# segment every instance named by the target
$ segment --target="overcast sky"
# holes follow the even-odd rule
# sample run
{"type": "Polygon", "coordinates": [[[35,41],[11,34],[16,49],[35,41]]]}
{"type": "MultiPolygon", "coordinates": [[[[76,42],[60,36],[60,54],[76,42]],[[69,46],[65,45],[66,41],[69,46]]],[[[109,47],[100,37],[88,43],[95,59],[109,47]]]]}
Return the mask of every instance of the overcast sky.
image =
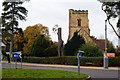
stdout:
{"type": "MultiPolygon", "coordinates": [[[[26,2],[22,5],[28,10],[28,15],[27,20],[26,22],[20,21],[19,27],[23,28],[23,30],[26,29],[27,26],[31,26],[37,24],[41,24],[48,27],[49,29],[50,34],[53,41],[57,41],[57,35],[54,33],[53,33],[52,29],[56,24],[63,29],[62,30],[62,37],[65,43],[66,43],[68,38],[69,22],[69,9],[82,10],[88,10],[89,14],[89,25],[91,32],[91,36],[94,36],[98,38],[104,38],[104,20],[106,19],[106,15],[105,14],[101,9],[101,3],[96,0],[65,0],[30,0],[30,2],[26,2]]],[[[116,45],[118,41],[116,36],[112,30],[111,27],[109,27],[108,32],[108,39],[111,41],[116,45]]],[[[0,0],[0,4],[2,5],[2,0],[0,0]]],[[[2,7],[1,5],[0,9],[2,12],[2,7]]]]}

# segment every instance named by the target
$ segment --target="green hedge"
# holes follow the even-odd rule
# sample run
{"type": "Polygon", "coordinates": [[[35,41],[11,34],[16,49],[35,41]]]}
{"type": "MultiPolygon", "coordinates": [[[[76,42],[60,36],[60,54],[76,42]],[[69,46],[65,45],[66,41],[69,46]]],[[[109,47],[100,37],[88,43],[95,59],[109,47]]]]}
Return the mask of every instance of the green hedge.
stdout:
{"type": "MultiPolygon", "coordinates": [[[[65,56],[63,57],[28,57],[23,59],[24,62],[36,63],[49,64],[56,64],[71,65],[77,65],[78,64],[77,59],[77,57],[75,56],[65,56]]],[[[81,61],[80,62],[81,64],[79,65],[84,66],[103,66],[103,57],[82,57],[81,61]]],[[[111,57],[113,58],[109,58],[109,66],[120,66],[120,57],[111,57]]]]}

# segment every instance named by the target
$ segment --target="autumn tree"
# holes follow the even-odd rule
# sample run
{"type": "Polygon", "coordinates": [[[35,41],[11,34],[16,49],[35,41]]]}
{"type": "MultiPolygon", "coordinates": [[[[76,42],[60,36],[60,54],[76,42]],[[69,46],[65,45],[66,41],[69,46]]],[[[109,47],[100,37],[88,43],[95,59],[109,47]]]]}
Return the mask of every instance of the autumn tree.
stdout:
{"type": "Polygon", "coordinates": [[[4,29],[2,29],[2,35],[3,33],[2,37],[2,41],[6,46],[6,51],[10,52],[9,51],[11,38],[13,36],[9,33],[6,33],[6,30],[4,29]]]}
{"type": "Polygon", "coordinates": [[[34,42],[39,35],[41,34],[45,36],[47,40],[48,39],[49,40],[50,39],[49,34],[48,27],[44,26],[40,24],[37,24],[33,26],[28,26],[24,31],[24,38],[26,43],[24,45],[23,50],[25,54],[31,54],[32,47],[34,42]]]}
{"type": "Polygon", "coordinates": [[[16,51],[23,51],[24,41],[25,43],[23,31],[21,28],[16,28],[20,30],[16,30],[19,31],[15,33],[14,36],[14,41],[13,50],[16,51]]]}
{"type": "Polygon", "coordinates": [[[23,32],[21,28],[16,28],[17,29],[16,32],[13,34],[13,36],[10,33],[6,33],[5,29],[2,30],[2,34],[4,34],[4,35],[2,35],[2,41],[3,41],[3,43],[6,45],[7,48],[6,48],[7,50],[5,50],[9,52],[9,47],[11,46],[9,45],[11,40],[11,37],[13,37],[14,38],[14,43],[13,43],[13,51],[22,51],[22,48],[23,48],[23,43],[24,43],[24,37],[23,37],[24,35],[23,35],[23,32]],[[14,37],[13,36],[14,36],[14,37]]]}

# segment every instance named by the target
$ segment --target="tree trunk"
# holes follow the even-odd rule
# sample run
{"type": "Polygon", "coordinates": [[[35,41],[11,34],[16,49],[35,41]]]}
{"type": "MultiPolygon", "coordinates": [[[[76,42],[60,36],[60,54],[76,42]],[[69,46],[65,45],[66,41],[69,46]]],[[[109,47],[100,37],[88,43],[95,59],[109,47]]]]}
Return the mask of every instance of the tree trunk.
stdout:
{"type": "MultiPolygon", "coordinates": [[[[14,35],[13,33],[14,27],[13,23],[12,26],[11,34],[13,37],[11,38],[10,47],[10,53],[9,58],[10,56],[10,63],[11,61],[11,57],[13,49],[13,41],[14,35]]],[[[13,6],[12,9],[13,7],[12,13],[12,17],[14,23],[14,14],[15,2],[13,6]]]]}
{"type": "Polygon", "coordinates": [[[58,28],[58,56],[63,56],[63,41],[61,35],[61,28],[58,28]]]}

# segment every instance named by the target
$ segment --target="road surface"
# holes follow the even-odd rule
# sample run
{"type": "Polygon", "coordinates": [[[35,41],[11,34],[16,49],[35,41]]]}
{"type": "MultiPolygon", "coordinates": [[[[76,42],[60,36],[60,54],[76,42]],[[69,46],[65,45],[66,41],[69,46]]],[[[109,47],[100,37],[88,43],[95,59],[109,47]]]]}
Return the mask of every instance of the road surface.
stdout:
{"type": "MultiPolygon", "coordinates": [[[[90,75],[92,79],[93,78],[99,80],[119,80],[116,78],[119,78],[119,74],[118,76],[119,70],[107,70],[93,69],[80,69],[80,72],[83,73],[90,75]]],[[[44,69],[57,70],[62,70],[66,71],[77,72],[77,68],[71,68],[61,67],[63,68],[57,67],[47,67],[43,66],[45,67],[41,66],[29,66],[31,65],[27,66],[23,65],[22,68],[26,68],[37,69],[44,69]]],[[[2,63],[2,68],[16,68],[15,65],[15,64],[2,63]]],[[[21,68],[21,65],[17,65],[17,68],[21,68]]]]}

